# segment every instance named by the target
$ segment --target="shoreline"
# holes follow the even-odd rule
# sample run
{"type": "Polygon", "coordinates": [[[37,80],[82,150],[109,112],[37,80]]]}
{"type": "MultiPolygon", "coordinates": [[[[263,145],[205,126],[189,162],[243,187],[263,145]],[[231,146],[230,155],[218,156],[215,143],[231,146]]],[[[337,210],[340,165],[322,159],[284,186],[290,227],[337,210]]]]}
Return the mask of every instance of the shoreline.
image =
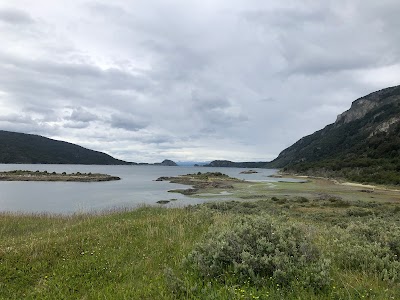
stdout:
{"type": "Polygon", "coordinates": [[[321,180],[332,182],[333,184],[338,185],[356,187],[375,190],[382,190],[387,191],[400,192],[400,189],[393,186],[392,187],[384,186],[385,185],[366,184],[355,182],[346,181],[338,178],[332,178],[317,176],[302,175],[294,174],[280,172],[278,173],[279,178],[292,178],[296,179],[321,180]]]}

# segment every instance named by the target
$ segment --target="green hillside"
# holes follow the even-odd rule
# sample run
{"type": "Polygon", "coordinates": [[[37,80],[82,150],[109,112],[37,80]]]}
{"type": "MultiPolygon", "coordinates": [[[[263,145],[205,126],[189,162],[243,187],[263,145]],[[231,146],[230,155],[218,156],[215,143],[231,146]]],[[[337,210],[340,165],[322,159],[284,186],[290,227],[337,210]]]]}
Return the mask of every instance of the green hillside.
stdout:
{"type": "Polygon", "coordinates": [[[270,163],[270,167],[278,167],[287,170],[312,175],[332,176],[345,178],[360,182],[370,182],[386,184],[400,184],[400,86],[396,86],[373,93],[354,101],[350,109],[339,116],[334,124],[328,125],[323,129],[301,139],[293,145],[281,152],[279,156],[270,163]]]}
{"type": "Polygon", "coordinates": [[[226,167],[245,168],[262,168],[266,167],[267,162],[234,162],[227,160],[215,160],[203,166],[206,167],[226,167]]]}
{"type": "Polygon", "coordinates": [[[115,165],[130,164],[127,162],[116,159],[111,156],[104,153],[87,149],[77,145],[61,141],[59,141],[36,135],[4,131],[0,131],[0,163],[43,164],[83,164],[90,165],[94,164],[101,165],[115,165]]]}

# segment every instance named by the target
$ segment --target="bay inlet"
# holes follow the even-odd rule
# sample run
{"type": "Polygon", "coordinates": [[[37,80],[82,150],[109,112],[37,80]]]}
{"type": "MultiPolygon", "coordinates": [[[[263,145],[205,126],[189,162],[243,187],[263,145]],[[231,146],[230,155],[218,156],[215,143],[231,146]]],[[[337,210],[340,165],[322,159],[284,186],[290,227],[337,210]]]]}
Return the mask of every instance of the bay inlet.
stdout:
{"type": "Polygon", "coordinates": [[[168,193],[168,190],[183,188],[188,188],[182,185],[155,181],[160,176],[175,176],[200,172],[221,172],[233,177],[248,180],[272,182],[280,179],[267,177],[276,173],[276,169],[256,169],[260,173],[250,174],[241,174],[244,169],[236,168],[175,167],[155,166],[125,166],[73,165],[46,165],[0,164],[0,171],[20,170],[56,172],[60,173],[64,172],[69,173],[77,172],[86,173],[100,173],[121,177],[120,181],[100,182],[0,182],[0,211],[16,213],[45,213],[66,214],[95,212],[112,209],[137,207],[143,205],[158,205],[157,201],[176,199],[170,202],[167,206],[184,206],[206,202],[204,198],[189,197],[175,193],[168,193]]]}

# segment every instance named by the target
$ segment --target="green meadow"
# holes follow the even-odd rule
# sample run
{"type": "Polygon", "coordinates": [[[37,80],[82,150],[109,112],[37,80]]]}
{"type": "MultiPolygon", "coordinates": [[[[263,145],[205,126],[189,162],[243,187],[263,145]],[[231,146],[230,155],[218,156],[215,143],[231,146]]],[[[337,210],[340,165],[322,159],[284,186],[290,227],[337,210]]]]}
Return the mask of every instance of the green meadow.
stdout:
{"type": "Polygon", "coordinates": [[[121,210],[92,214],[66,216],[56,215],[27,215],[4,213],[0,215],[0,299],[399,299],[400,291],[400,219],[399,192],[391,189],[375,189],[334,184],[324,180],[310,180],[305,183],[261,183],[239,182],[233,184],[234,188],[221,194],[223,190],[209,188],[201,191],[209,201],[205,204],[183,208],[143,207],[131,211],[121,210]]]}

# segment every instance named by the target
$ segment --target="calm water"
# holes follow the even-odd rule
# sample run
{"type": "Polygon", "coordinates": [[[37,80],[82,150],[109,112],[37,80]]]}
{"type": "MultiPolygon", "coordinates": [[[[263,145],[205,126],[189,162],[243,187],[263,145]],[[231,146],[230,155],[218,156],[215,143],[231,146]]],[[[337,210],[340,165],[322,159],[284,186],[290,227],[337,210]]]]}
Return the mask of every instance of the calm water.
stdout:
{"type": "Polygon", "coordinates": [[[171,189],[189,187],[167,182],[159,182],[153,181],[161,176],[173,176],[197,172],[218,171],[234,177],[250,180],[274,181],[278,180],[267,176],[273,174],[277,170],[265,169],[258,169],[260,173],[245,175],[239,173],[246,169],[232,168],[177,167],[145,166],[96,166],[74,165],[4,165],[0,164],[0,171],[13,170],[19,170],[67,172],[104,173],[121,177],[120,181],[88,183],[70,182],[0,182],[0,211],[21,212],[40,212],[61,213],[88,212],[121,207],[133,207],[144,204],[155,205],[158,200],[168,200],[174,197],[178,201],[171,202],[170,206],[182,206],[204,202],[203,199],[190,198],[180,194],[166,192],[171,189]]]}

